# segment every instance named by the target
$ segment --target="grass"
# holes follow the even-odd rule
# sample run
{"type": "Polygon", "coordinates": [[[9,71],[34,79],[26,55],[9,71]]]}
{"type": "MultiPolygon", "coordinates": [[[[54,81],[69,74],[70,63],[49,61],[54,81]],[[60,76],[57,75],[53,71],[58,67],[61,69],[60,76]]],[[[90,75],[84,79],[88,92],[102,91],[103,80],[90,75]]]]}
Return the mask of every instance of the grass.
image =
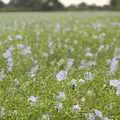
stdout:
{"type": "MultiPolygon", "coordinates": [[[[0,83],[0,120],[100,120],[120,120],[120,109],[119,105],[120,101],[120,96],[116,94],[116,88],[110,86],[109,81],[115,79],[120,80],[120,64],[118,64],[118,69],[114,74],[110,74],[110,64],[106,61],[110,61],[114,56],[116,48],[120,48],[120,17],[119,12],[69,12],[61,13],[55,12],[57,13],[0,13],[0,83]],[[61,70],[69,72],[64,80],[60,81],[57,80],[56,76],[61,70]],[[60,96],[60,99],[56,99],[60,91],[65,94],[65,100],[62,100],[64,96],[60,96]],[[85,76],[86,71],[92,75],[92,79],[88,80],[85,76]],[[3,57],[7,49],[10,53],[7,58],[3,57]],[[95,113],[95,110],[97,110],[103,115],[101,117],[95,113]],[[71,66],[68,62],[69,58],[74,61],[71,66]],[[13,62],[13,66],[11,71],[7,70],[13,62]],[[95,119],[90,118],[89,113],[92,113],[95,119]],[[82,67],[80,63],[83,59],[85,63],[82,67]],[[104,47],[98,53],[98,51],[102,44],[104,47]],[[89,65],[91,61],[97,63],[94,65],[89,65]],[[79,107],[75,109],[72,107],[77,104],[79,107]],[[30,99],[31,95],[35,97],[31,101],[30,99]],[[7,48],[13,48],[12,52],[7,48]],[[60,104],[58,103],[62,104],[62,107],[56,105],[60,104]],[[85,83],[80,82],[81,78],[85,83]],[[20,45],[25,45],[23,46],[20,49],[20,45]],[[73,84],[71,83],[72,79],[74,82],[73,84]],[[85,54],[90,53],[90,56],[85,54]],[[75,88],[73,90],[73,85],[74,84],[75,88]]],[[[89,75],[86,77],[90,77],[89,75]]]]}

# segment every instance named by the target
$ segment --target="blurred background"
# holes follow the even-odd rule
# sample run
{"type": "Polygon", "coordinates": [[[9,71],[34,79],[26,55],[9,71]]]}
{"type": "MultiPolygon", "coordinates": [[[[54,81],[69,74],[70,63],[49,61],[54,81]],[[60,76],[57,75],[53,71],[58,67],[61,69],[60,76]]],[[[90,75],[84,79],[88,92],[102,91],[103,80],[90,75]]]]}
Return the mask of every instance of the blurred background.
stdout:
{"type": "Polygon", "coordinates": [[[2,12],[7,11],[11,11],[9,12],[14,11],[66,11],[71,10],[69,11],[90,10],[111,10],[109,11],[114,10],[120,10],[120,0],[0,0],[0,11],[2,12]]]}

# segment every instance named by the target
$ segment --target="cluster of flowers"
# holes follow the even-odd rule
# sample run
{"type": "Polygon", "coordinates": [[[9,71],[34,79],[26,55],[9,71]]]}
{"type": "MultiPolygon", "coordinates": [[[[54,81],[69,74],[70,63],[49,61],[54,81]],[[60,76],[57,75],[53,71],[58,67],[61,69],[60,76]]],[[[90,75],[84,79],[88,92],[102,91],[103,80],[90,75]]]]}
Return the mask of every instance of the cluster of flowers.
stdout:
{"type": "Polygon", "coordinates": [[[7,62],[8,70],[10,73],[13,69],[14,64],[13,61],[13,52],[14,48],[12,47],[10,47],[10,49],[9,47],[3,55],[7,62]]]}
{"type": "Polygon", "coordinates": [[[104,116],[102,112],[96,109],[95,108],[94,112],[88,114],[88,116],[87,120],[94,120],[98,119],[103,120],[112,120],[108,118],[109,117],[104,116]]]}

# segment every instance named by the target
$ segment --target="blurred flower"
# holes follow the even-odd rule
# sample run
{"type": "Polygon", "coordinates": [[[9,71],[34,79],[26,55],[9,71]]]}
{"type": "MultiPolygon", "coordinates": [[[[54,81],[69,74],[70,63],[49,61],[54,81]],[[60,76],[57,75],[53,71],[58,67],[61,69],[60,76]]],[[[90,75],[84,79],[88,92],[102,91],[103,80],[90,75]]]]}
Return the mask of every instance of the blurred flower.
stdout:
{"type": "Polygon", "coordinates": [[[110,66],[110,73],[115,74],[117,72],[119,61],[115,58],[114,57],[111,61],[110,66]]]}
{"type": "Polygon", "coordinates": [[[77,86],[77,80],[73,79],[71,82],[72,87],[74,90],[77,86]]]}
{"type": "Polygon", "coordinates": [[[85,69],[89,68],[97,66],[96,65],[96,61],[95,60],[91,60],[87,61],[88,60],[81,60],[80,66],[79,69],[82,69],[87,68],[85,69]]]}
{"type": "Polygon", "coordinates": [[[21,35],[16,35],[16,40],[23,40],[23,36],[21,35]]]}
{"type": "Polygon", "coordinates": [[[96,120],[94,113],[89,113],[88,115],[88,119],[86,120],[96,120]]]}
{"type": "Polygon", "coordinates": [[[28,100],[32,105],[36,103],[37,101],[37,97],[35,96],[30,96],[28,99],[28,100]]]}
{"type": "Polygon", "coordinates": [[[60,72],[56,74],[56,79],[59,81],[65,80],[67,77],[68,72],[66,71],[62,71],[64,70],[60,71],[60,72]]]}
{"type": "Polygon", "coordinates": [[[3,55],[3,56],[6,60],[7,62],[8,70],[10,73],[13,69],[14,64],[13,61],[13,52],[14,48],[12,47],[11,47],[7,49],[3,55]]]}
{"type": "Polygon", "coordinates": [[[78,112],[82,109],[78,106],[80,105],[73,105],[73,108],[72,108],[74,112],[78,112]]]}
{"type": "Polygon", "coordinates": [[[69,58],[67,62],[67,69],[69,70],[72,66],[74,63],[74,59],[70,58],[69,58]]]}
{"type": "Polygon", "coordinates": [[[21,51],[21,55],[25,56],[31,54],[31,47],[26,46],[22,44],[18,44],[20,45],[17,45],[17,49],[18,47],[21,51]]]}
{"type": "Polygon", "coordinates": [[[120,96],[120,80],[110,80],[110,86],[112,86],[116,88],[117,90],[116,91],[116,95],[119,96],[120,96]]]}
{"type": "Polygon", "coordinates": [[[38,70],[38,65],[34,65],[34,67],[33,65],[28,73],[29,76],[31,77],[35,77],[36,74],[38,70]]]}
{"type": "Polygon", "coordinates": [[[63,101],[67,98],[66,97],[64,92],[59,92],[58,96],[55,98],[59,101],[63,101]]]}
{"type": "Polygon", "coordinates": [[[117,87],[115,88],[120,88],[120,80],[110,80],[110,86],[117,87]]]}
{"type": "Polygon", "coordinates": [[[95,116],[98,117],[102,119],[103,117],[103,113],[100,111],[96,109],[95,110],[95,116]]]}
{"type": "Polygon", "coordinates": [[[61,30],[61,24],[59,23],[57,23],[55,27],[55,31],[58,32],[62,31],[61,30]]]}
{"type": "Polygon", "coordinates": [[[88,80],[88,81],[93,79],[93,74],[90,72],[86,72],[84,75],[84,79],[87,80],[88,80]]]}
{"type": "Polygon", "coordinates": [[[60,112],[63,108],[63,104],[61,103],[57,103],[56,106],[57,112],[60,112]]]}

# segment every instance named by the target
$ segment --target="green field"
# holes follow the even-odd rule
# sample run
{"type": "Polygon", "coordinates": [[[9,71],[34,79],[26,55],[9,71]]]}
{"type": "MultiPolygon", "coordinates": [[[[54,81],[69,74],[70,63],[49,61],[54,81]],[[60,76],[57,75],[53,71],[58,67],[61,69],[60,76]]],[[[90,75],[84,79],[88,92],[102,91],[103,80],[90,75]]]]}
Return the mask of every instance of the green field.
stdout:
{"type": "Polygon", "coordinates": [[[72,12],[36,13],[19,13],[0,13],[0,120],[120,120],[120,12],[72,12]]]}

